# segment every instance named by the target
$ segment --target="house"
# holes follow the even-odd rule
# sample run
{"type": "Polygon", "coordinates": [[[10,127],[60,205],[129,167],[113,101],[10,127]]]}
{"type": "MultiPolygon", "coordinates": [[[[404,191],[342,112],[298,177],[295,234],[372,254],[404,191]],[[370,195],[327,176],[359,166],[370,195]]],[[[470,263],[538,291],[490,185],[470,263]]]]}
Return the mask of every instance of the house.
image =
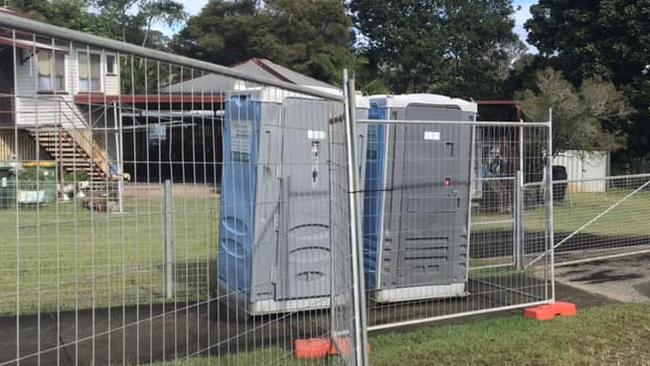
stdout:
{"type": "MultiPolygon", "coordinates": [[[[225,76],[171,64],[164,65],[162,72],[151,74],[147,87],[141,64],[134,64],[132,56],[109,49],[68,41],[7,28],[0,28],[0,164],[36,160],[56,160],[60,179],[71,173],[86,172],[97,185],[119,176],[120,172],[128,173],[137,182],[159,182],[170,178],[175,182],[193,182],[218,183],[220,179],[221,147],[221,124],[224,96],[229,91],[250,88],[258,85],[225,76]]],[[[263,79],[305,86],[321,92],[342,93],[337,87],[306,76],[267,60],[255,58],[233,66],[234,70],[263,79]]],[[[155,66],[150,62],[149,71],[155,66]]]]}
{"type": "Polygon", "coordinates": [[[120,92],[120,67],[116,53],[62,42],[0,28],[0,161],[25,161],[39,159],[57,160],[60,174],[84,171],[95,181],[105,180],[110,174],[110,166],[117,158],[117,138],[106,138],[97,130],[115,129],[115,105],[97,109],[86,103],[80,103],[75,99],[80,95],[115,98],[120,92]]]}

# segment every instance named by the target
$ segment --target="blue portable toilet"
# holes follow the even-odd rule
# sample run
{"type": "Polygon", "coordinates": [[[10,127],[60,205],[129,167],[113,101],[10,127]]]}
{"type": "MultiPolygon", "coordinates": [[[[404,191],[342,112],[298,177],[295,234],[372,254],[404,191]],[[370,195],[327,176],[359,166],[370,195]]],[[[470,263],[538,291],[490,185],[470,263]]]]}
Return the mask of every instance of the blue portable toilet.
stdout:
{"type": "Polygon", "coordinates": [[[433,94],[411,94],[407,95],[382,95],[370,97],[369,120],[417,120],[419,124],[369,124],[365,162],[363,233],[365,278],[367,288],[371,289],[374,300],[381,303],[460,296],[465,295],[469,250],[469,227],[471,148],[471,124],[434,123],[428,124],[422,121],[473,121],[478,109],[475,103],[433,94]]]}
{"type": "MultiPolygon", "coordinates": [[[[330,206],[328,170],[329,150],[328,131],[330,119],[335,114],[344,112],[340,104],[271,88],[261,88],[230,93],[225,106],[223,135],[224,143],[218,267],[220,297],[235,306],[245,309],[246,314],[256,315],[316,309],[330,307],[331,245],[329,234],[330,206]]],[[[367,113],[359,118],[366,118],[367,113]]]]}

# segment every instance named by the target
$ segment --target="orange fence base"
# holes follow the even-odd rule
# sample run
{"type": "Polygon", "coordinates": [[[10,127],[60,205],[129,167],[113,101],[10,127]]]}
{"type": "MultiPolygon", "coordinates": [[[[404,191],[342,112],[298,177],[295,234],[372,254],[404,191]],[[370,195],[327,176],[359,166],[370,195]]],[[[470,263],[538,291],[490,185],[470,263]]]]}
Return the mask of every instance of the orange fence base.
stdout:
{"type": "MultiPolygon", "coordinates": [[[[339,338],[336,342],[332,342],[330,339],[324,338],[314,338],[310,339],[299,339],[294,341],[294,354],[297,359],[318,359],[341,354],[345,356],[349,355],[351,351],[349,339],[345,338],[339,338]]],[[[370,351],[370,345],[368,345],[368,351],[370,351]]]]}
{"type": "Polygon", "coordinates": [[[524,311],[524,317],[541,321],[551,320],[558,316],[563,316],[567,317],[574,316],[578,313],[577,312],[575,304],[566,302],[555,302],[555,303],[543,305],[527,308],[524,311]]]}
{"type": "MultiPolygon", "coordinates": [[[[344,356],[349,356],[352,350],[351,349],[350,342],[349,338],[345,337],[341,337],[337,339],[336,338],[336,342],[332,342],[329,355],[335,356],[340,354],[344,356]]],[[[370,347],[369,343],[367,349],[370,353],[370,347]]]]}
{"type": "Polygon", "coordinates": [[[332,346],[333,347],[330,340],[325,338],[315,338],[311,339],[301,339],[295,340],[294,345],[294,354],[296,358],[301,359],[315,359],[324,358],[329,356],[332,346]]]}

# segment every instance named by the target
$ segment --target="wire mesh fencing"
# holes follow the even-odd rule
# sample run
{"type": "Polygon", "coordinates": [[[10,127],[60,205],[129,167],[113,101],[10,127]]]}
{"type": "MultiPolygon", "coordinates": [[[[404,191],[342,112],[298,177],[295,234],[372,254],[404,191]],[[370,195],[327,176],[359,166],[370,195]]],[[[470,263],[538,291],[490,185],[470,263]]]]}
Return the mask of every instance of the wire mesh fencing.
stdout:
{"type": "Polygon", "coordinates": [[[0,15],[0,36],[2,112],[0,215],[0,229],[5,234],[0,241],[0,324],[0,365],[154,364],[203,357],[206,364],[292,364],[298,339],[333,340],[332,329],[336,325],[337,347],[332,358],[306,361],[300,364],[356,363],[343,345],[353,332],[349,320],[335,323],[330,316],[331,297],[342,313],[350,314],[351,273],[343,271],[350,260],[350,223],[346,221],[349,200],[339,202],[335,197],[349,195],[346,129],[343,98],[337,90],[326,92],[242,74],[227,68],[46,25],[4,13],[0,15]],[[332,253],[337,253],[344,267],[335,269],[342,281],[332,279],[332,253]]]}
{"type": "MultiPolygon", "coordinates": [[[[646,174],[618,176],[577,180],[562,180],[554,182],[553,194],[555,203],[554,220],[556,224],[555,239],[555,265],[564,265],[645,253],[650,252],[650,232],[647,227],[648,217],[648,202],[650,191],[650,175],[646,174]]],[[[535,259],[541,260],[541,256],[535,259]]]]}
{"type": "Polygon", "coordinates": [[[305,87],[243,74],[232,69],[54,27],[8,14],[0,14],[1,99],[0,229],[6,234],[0,242],[0,323],[0,364],[135,364],[176,363],[199,357],[207,364],[367,364],[367,331],[545,303],[553,300],[553,198],[550,123],[476,122],[476,104],[433,96],[408,104],[410,96],[356,97],[353,81],[345,80],[343,91],[305,87]]]}
{"type": "Polygon", "coordinates": [[[545,188],[550,147],[550,123],[523,123],[477,122],[471,108],[452,109],[426,105],[416,99],[411,105],[384,98],[371,99],[370,119],[360,121],[369,125],[364,196],[364,250],[368,308],[368,327],[370,331],[550,302],[554,299],[552,266],[549,261],[538,262],[535,266],[526,266],[527,256],[523,242],[541,241],[541,247],[536,248],[547,254],[552,248],[552,204],[545,188]],[[534,220],[538,220],[539,229],[530,230],[519,222],[531,219],[518,202],[525,181],[537,184],[534,220]]]}

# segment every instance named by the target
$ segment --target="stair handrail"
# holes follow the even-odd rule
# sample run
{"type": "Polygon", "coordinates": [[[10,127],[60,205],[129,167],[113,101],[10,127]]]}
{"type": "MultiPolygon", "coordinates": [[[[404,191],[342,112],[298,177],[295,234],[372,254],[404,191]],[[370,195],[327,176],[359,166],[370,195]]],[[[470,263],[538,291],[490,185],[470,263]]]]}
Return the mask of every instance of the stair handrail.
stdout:
{"type": "Polygon", "coordinates": [[[75,106],[61,95],[27,95],[10,93],[0,93],[0,97],[12,97],[15,99],[27,99],[52,101],[56,102],[59,107],[57,112],[67,120],[72,126],[72,128],[64,128],[64,124],[60,121],[54,124],[35,124],[36,131],[40,127],[44,128],[53,126],[63,128],[75,141],[79,146],[104,173],[109,174],[109,158],[103,145],[96,139],[92,135],[92,128],[85,119],[84,117],[80,115],[75,106]],[[61,105],[65,106],[66,111],[72,113],[73,119],[61,108],[61,105]],[[96,145],[101,145],[100,149],[95,148],[96,145]],[[84,132],[91,132],[89,136],[84,132]]]}
{"type": "MultiPolygon", "coordinates": [[[[63,122],[59,121],[58,125],[66,131],[75,141],[79,146],[99,167],[104,173],[109,174],[109,158],[106,153],[104,145],[99,150],[94,147],[99,144],[97,140],[92,137],[92,129],[83,116],[80,115],[75,106],[72,105],[71,102],[59,95],[38,96],[38,99],[51,100],[56,101],[59,107],[59,114],[64,117],[67,121],[71,123],[72,128],[64,128],[63,122]],[[71,118],[66,111],[72,113],[73,117],[71,118]],[[65,111],[60,107],[65,105],[65,111]],[[84,132],[90,132],[90,137],[84,132]],[[81,121],[81,126],[78,125],[81,121]]],[[[27,95],[27,98],[36,98],[27,95]]],[[[26,96],[20,96],[22,99],[26,96]]]]}
{"type": "MultiPolygon", "coordinates": [[[[77,120],[83,122],[81,123],[87,127],[79,129],[77,128],[69,129],[65,129],[83,150],[91,157],[104,173],[109,174],[109,159],[103,146],[99,149],[94,148],[99,143],[92,135],[92,129],[85,120],[67,100],[61,98],[60,100],[74,116],[77,120]],[[90,137],[85,133],[90,132],[90,137]]],[[[75,126],[75,122],[62,110],[60,114],[75,126]]]]}

